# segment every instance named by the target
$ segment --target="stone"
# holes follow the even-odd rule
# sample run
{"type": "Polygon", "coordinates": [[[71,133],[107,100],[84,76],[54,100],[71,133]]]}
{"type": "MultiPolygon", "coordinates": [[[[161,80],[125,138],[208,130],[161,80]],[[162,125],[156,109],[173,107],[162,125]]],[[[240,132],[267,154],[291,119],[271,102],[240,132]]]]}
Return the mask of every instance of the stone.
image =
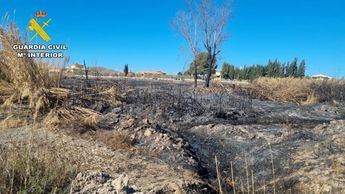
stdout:
{"type": "Polygon", "coordinates": [[[87,172],[83,172],[79,173],[73,182],[71,190],[71,193],[82,194],[100,193],[113,194],[121,194],[136,193],[136,192],[134,188],[129,186],[129,177],[125,174],[121,174],[115,179],[107,173],[95,171],[85,171],[87,172]]]}

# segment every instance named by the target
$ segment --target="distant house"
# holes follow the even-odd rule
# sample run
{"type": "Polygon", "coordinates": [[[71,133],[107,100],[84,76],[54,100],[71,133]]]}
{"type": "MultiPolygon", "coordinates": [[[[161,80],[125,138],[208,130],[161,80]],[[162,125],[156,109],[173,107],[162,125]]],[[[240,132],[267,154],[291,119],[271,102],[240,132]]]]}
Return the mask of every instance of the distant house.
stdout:
{"type": "Polygon", "coordinates": [[[141,72],[140,72],[136,74],[138,76],[136,77],[152,78],[163,78],[167,77],[167,74],[163,72],[159,71],[143,71],[141,72]]]}
{"type": "Polygon", "coordinates": [[[311,76],[312,79],[317,80],[328,80],[333,79],[329,76],[321,74],[319,74],[311,76]]]}
{"type": "Polygon", "coordinates": [[[84,70],[84,66],[80,64],[77,63],[72,65],[68,68],[68,72],[74,73],[79,72],[83,70],[84,70]]]}
{"type": "Polygon", "coordinates": [[[79,70],[84,68],[84,66],[80,64],[76,63],[76,64],[70,66],[70,69],[79,69],[79,70]]]}
{"type": "Polygon", "coordinates": [[[136,74],[130,71],[129,70],[127,77],[135,77],[136,74]]]}
{"type": "Polygon", "coordinates": [[[217,71],[216,73],[215,71],[214,78],[217,79],[221,79],[222,77],[221,72],[217,71]]]}

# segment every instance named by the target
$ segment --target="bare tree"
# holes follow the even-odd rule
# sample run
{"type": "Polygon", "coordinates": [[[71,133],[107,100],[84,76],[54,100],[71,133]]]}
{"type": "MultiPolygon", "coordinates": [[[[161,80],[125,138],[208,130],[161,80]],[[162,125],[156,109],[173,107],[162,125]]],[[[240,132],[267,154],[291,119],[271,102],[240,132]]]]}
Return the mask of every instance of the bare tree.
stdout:
{"type": "Polygon", "coordinates": [[[85,59],[84,61],[84,65],[83,63],[84,69],[86,80],[88,80],[88,71],[89,71],[86,65],[85,59]]]}
{"type": "MultiPolygon", "coordinates": [[[[199,35],[200,31],[199,26],[199,16],[196,10],[197,9],[193,9],[193,5],[194,1],[190,0],[186,1],[188,5],[189,10],[187,11],[181,11],[178,13],[173,21],[173,25],[179,33],[185,40],[187,42],[188,46],[190,49],[193,57],[193,61],[195,60],[199,53],[199,49],[200,39],[199,35]]],[[[194,64],[194,87],[197,87],[197,83],[198,73],[197,64],[194,64]]]]}
{"type": "Polygon", "coordinates": [[[205,87],[209,87],[212,72],[212,68],[214,67],[217,60],[217,57],[221,51],[221,47],[226,38],[225,28],[227,24],[229,19],[230,9],[228,1],[222,1],[220,5],[218,5],[216,0],[200,0],[200,3],[198,7],[198,12],[200,16],[201,20],[201,27],[203,34],[203,44],[208,53],[208,71],[205,83],[205,87]]]}
{"type": "MultiPolygon", "coordinates": [[[[201,41],[208,54],[207,60],[208,64],[208,71],[206,77],[205,83],[205,87],[209,87],[212,72],[212,68],[216,65],[217,57],[221,51],[221,47],[224,42],[226,38],[225,28],[228,22],[229,17],[230,13],[230,5],[228,0],[192,0],[188,1],[189,11],[185,12],[180,12],[177,16],[174,23],[179,32],[182,36],[187,42],[193,53],[194,60],[199,52],[198,48],[201,41]]],[[[197,80],[197,69],[195,66],[195,83],[197,80]]]]}

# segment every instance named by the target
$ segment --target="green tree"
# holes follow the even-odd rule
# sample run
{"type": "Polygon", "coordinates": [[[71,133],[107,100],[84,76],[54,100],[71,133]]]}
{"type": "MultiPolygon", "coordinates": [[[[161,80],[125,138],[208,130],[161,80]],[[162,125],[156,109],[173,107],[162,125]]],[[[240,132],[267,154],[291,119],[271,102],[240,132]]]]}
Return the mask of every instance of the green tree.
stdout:
{"type": "Polygon", "coordinates": [[[259,64],[246,67],[247,66],[245,66],[241,68],[236,68],[233,66],[226,63],[223,64],[222,71],[222,77],[226,79],[230,79],[251,80],[255,79],[259,77],[289,77],[287,76],[296,77],[304,77],[305,73],[305,61],[303,60],[297,68],[297,64],[298,60],[296,57],[293,62],[282,63],[276,59],[275,61],[269,60],[267,64],[268,65],[259,65],[259,64]]]}
{"type": "MultiPolygon", "coordinates": [[[[207,74],[208,70],[208,61],[207,63],[208,57],[208,53],[204,52],[199,54],[198,54],[195,59],[190,65],[190,67],[188,71],[188,74],[193,75],[195,71],[195,66],[197,67],[197,71],[199,75],[205,76],[207,74]]],[[[216,71],[217,65],[215,65],[212,69],[211,73],[214,74],[216,71]]]]}
{"type": "Polygon", "coordinates": [[[283,73],[283,67],[281,63],[276,59],[273,63],[270,59],[266,67],[266,69],[265,76],[272,77],[281,77],[283,76],[282,71],[283,73]]]}
{"type": "Polygon", "coordinates": [[[273,73],[272,77],[281,77],[283,76],[282,71],[283,67],[281,63],[282,62],[280,62],[276,59],[273,64],[273,73]]]}
{"type": "Polygon", "coordinates": [[[235,79],[235,68],[234,66],[227,63],[224,63],[222,67],[221,73],[222,77],[222,78],[227,79],[231,79],[231,80],[235,79]]]}
{"type": "Polygon", "coordinates": [[[256,65],[252,68],[254,69],[254,73],[252,77],[252,79],[255,79],[256,78],[265,76],[265,67],[261,65],[256,65]]]}
{"type": "Polygon", "coordinates": [[[298,68],[298,76],[302,78],[305,77],[305,73],[306,65],[305,60],[302,60],[298,68]]]}
{"type": "Polygon", "coordinates": [[[229,70],[230,72],[229,68],[230,70],[230,65],[228,63],[224,63],[222,67],[221,74],[222,78],[226,79],[230,79],[229,70]]]}
{"type": "Polygon", "coordinates": [[[128,64],[125,64],[124,69],[124,75],[127,76],[129,72],[129,69],[128,64]]]}
{"type": "Polygon", "coordinates": [[[290,77],[298,77],[298,69],[297,64],[298,60],[296,57],[290,65],[288,69],[287,75],[290,77]]]}
{"type": "Polygon", "coordinates": [[[284,73],[284,77],[289,77],[290,66],[290,62],[286,62],[288,63],[285,65],[284,73]]]}

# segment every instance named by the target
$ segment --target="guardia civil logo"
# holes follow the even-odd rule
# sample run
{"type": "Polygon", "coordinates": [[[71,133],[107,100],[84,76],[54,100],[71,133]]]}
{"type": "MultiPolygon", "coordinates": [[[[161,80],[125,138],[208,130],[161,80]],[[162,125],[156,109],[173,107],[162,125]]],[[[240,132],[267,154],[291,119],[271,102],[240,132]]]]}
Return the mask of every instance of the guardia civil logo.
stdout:
{"type": "Polygon", "coordinates": [[[46,30],[49,26],[52,20],[52,18],[46,19],[47,13],[42,11],[36,12],[34,17],[29,20],[28,30],[33,32],[29,37],[29,44],[18,44],[12,45],[13,50],[17,51],[17,57],[20,58],[26,57],[27,58],[64,58],[64,53],[67,49],[67,46],[64,44],[55,44],[51,43],[51,38],[49,34],[48,34],[46,30]],[[44,41],[44,44],[37,44],[39,39],[44,41]],[[32,42],[35,40],[33,44],[32,42]]]}
{"type": "Polygon", "coordinates": [[[35,33],[31,36],[30,41],[31,42],[38,36],[46,42],[48,42],[52,39],[51,38],[45,30],[48,27],[52,20],[50,19],[45,20],[46,16],[47,16],[46,12],[40,11],[39,11],[35,13],[35,17],[30,19],[28,28],[29,30],[34,32],[35,33]],[[40,24],[40,21],[42,21],[42,24],[40,24]]]}

